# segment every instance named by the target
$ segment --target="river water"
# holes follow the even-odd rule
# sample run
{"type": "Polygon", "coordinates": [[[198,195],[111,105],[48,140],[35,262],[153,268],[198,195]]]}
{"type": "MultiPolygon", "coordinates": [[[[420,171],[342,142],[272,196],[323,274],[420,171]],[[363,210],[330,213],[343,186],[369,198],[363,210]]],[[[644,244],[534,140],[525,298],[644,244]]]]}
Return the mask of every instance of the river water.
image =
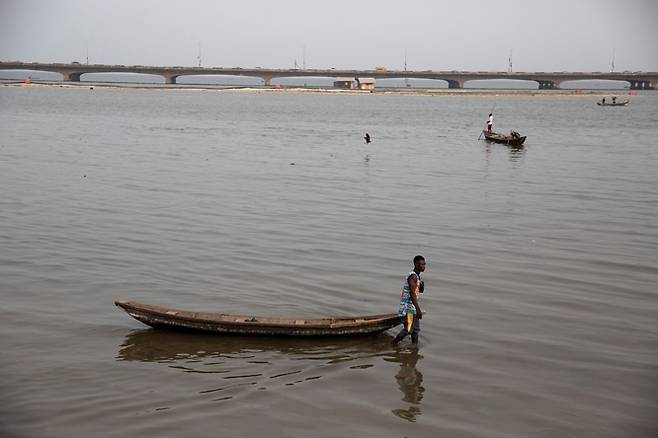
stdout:
{"type": "Polygon", "coordinates": [[[0,86],[0,292],[0,435],[10,437],[350,436],[433,437],[656,437],[658,428],[658,93],[633,95],[627,108],[596,107],[597,95],[507,95],[471,93],[434,95],[281,93],[0,86]],[[402,279],[416,253],[427,257],[420,349],[389,344],[397,329],[375,337],[309,340],[197,335],[151,330],[112,305],[116,298],[180,308],[244,314],[304,317],[396,312],[402,279]],[[523,150],[478,141],[479,131],[493,107],[496,131],[520,130],[528,139],[523,150]],[[367,131],[374,141],[366,146],[361,138],[367,131]]]}

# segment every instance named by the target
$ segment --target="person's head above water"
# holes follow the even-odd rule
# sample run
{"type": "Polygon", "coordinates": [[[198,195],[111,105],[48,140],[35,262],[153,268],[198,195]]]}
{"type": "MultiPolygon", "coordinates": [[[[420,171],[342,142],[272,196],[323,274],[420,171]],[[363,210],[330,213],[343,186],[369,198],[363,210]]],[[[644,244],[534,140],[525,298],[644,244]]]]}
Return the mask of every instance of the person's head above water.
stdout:
{"type": "Polygon", "coordinates": [[[425,258],[421,255],[416,255],[413,260],[414,266],[414,270],[418,272],[422,272],[425,270],[426,264],[425,258]]]}

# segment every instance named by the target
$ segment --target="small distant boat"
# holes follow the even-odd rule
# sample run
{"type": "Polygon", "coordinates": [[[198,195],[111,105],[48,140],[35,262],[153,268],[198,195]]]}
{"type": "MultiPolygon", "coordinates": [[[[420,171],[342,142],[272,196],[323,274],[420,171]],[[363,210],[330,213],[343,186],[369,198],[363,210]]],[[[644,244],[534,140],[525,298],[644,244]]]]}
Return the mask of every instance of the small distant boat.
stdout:
{"type": "Polygon", "coordinates": [[[616,101],[607,102],[602,100],[603,101],[597,101],[597,105],[602,106],[626,106],[629,102],[629,100],[621,101],[618,102],[616,101]]]}
{"type": "Polygon", "coordinates": [[[193,330],[221,334],[258,335],[287,336],[335,336],[377,334],[401,324],[401,319],[396,313],[377,315],[311,319],[278,318],[247,315],[232,315],[202,312],[194,312],[149,305],[129,301],[117,300],[114,304],[126,311],[129,315],[143,323],[152,327],[182,330],[193,330]]]}
{"type": "Polygon", "coordinates": [[[486,140],[504,144],[518,147],[522,146],[526,139],[526,136],[522,136],[517,132],[513,131],[508,135],[492,132],[486,130],[482,131],[486,139],[486,140]]]}

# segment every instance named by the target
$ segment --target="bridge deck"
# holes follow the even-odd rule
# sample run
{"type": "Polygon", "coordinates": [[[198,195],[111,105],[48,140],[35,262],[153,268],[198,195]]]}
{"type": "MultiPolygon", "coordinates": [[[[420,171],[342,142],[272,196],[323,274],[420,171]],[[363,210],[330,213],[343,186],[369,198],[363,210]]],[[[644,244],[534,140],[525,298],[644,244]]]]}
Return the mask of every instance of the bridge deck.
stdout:
{"type": "Polygon", "coordinates": [[[176,77],[193,75],[224,75],[257,77],[263,79],[267,85],[275,78],[288,77],[366,77],[378,79],[401,78],[409,78],[442,80],[448,82],[450,88],[462,88],[465,82],[475,80],[506,79],[532,81],[538,82],[541,89],[559,88],[560,83],[565,81],[582,80],[616,80],[629,82],[632,89],[654,89],[658,84],[658,72],[507,72],[434,71],[430,70],[418,71],[393,70],[321,69],[292,69],[203,67],[122,65],[109,65],[101,64],[0,62],[0,70],[27,70],[57,72],[63,75],[64,80],[79,81],[82,75],[88,73],[116,73],[125,72],[158,75],[164,77],[166,83],[176,83],[176,77]]]}

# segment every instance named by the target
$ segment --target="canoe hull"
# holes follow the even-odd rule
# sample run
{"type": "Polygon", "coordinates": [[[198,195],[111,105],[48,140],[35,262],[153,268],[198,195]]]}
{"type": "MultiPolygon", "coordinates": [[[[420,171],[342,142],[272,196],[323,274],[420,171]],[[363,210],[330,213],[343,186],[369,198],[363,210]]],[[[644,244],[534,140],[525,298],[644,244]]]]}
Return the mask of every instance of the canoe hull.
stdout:
{"type": "Polygon", "coordinates": [[[483,131],[486,140],[511,146],[515,146],[519,147],[522,146],[526,139],[526,136],[521,136],[515,137],[510,135],[506,135],[485,131],[483,131]]]}
{"type": "Polygon", "coordinates": [[[627,101],[612,103],[607,103],[597,102],[597,105],[602,106],[625,106],[629,103],[628,99],[627,101]]]}
{"type": "Polygon", "coordinates": [[[376,334],[397,326],[401,323],[400,317],[396,314],[374,315],[345,318],[299,319],[289,319],[239,315],[230,315],[200,312],[193,312],[118,300],[114,304],[127,312],[130,316],[151,327],[181,330],[191,330],[209,333],[223,334],[285,336],[305,337],[314,336],[338,336],[376,334]]]}

